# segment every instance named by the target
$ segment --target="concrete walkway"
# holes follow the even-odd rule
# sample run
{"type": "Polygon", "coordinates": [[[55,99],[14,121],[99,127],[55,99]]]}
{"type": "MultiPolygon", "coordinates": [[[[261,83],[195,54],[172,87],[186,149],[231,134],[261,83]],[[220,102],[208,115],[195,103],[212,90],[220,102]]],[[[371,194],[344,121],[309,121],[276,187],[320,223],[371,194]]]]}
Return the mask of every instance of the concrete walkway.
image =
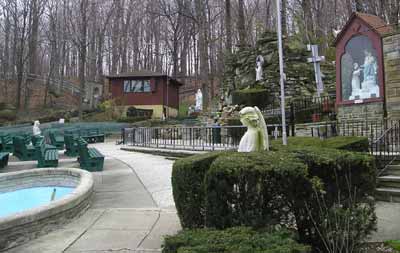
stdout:
{"type": "MultiPolygon", "coordinates": [[[[63,227],[21,246],[8,251],[12,253],[22,252],[20,253],[99,252],[161,252],[161,247],[164,236],[175,233],[181,229],[174,205],[170,180],[173,161],[158,156],[122,151],[113,143],[92,144],[106,156],[104,171],[93,173],[95,180],[95,192],[92,205],[86,213],[63,227]]],[[[36,163],[26,162],[16,162],[12,158],[7,170],[15,170],[33,168],[36,163]]],[[[80,167],[75,159],[65,159],[61,157],[60,167],[80,167]]]]}

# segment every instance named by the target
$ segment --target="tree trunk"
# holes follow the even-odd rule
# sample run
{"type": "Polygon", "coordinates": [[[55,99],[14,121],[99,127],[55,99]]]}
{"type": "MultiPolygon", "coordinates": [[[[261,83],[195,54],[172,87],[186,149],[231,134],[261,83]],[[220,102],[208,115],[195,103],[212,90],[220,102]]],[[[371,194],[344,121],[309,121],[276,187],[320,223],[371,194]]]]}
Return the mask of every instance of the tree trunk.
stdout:
{"type": "Polygon", "coordinates": [[[5,17],[5,35],[4,33],[5,39],[4,44],[3,63],[3,68],[4,84],[3,82],[4,88],[4,99],[7,100],[8,98],[8,81],[10,77],[9,73],[10,55],[9,53],[10,45],[9,46],[10,41],[11,25],[9,15],[6,9],[4,13],[5,17]]]}
{"type": "Polygon", "coordinates": [[[87,18],[88,0],[81,0],[80,5],[80,10],[81,20],[80,24],[79,49],[79,81],[80,85],[79,100],[78,113],[79,111],[79,119],[82,120],[83,116],[83,95],[85,91],[85,78],[86,56],[87,27],[88,21],[87,23],[87,18]]]}
{"type": "Polygon", "coordinates": [[[232,21],[231,12],[231,1],[229,0],[225,0],[225,24],[226,42],[226,51],[229,53],[233,52],[232,51],[232,29],[231,25],[232,21]]]}
{"type": "Polygon", "coordinates": [[[282,26],[282,34],[283,36],[287,36],[288,35],[287,28],[287,0],[282,0],[281,18],[282,26]]]}
{"type": "Polygon", "coordinates": [[[244,4],[243,0],[238,0],[239,7],[238,12],[238,16],[237,27],[239,35],[239,46],[245,46],[246,44],[246,31],[245,27],[246,27],[245,23],[244,8],[244,4]]]}
{"type": "Polygon", "coordinates": [[[208,49],[207,29],[206,6],[205,0],[196,0],[195,3],[196,14],[199,32],[198,46],[198,50],[200,63],[199,62],[200,68],[200,77],[203,96],[203,100],[204,110],[207,110],[209,102],[209,89],[208,84],[209,78],[209,74],[208,49]]]}
{"type": "Polygon", "coordinates": [[[121,0],[114,0],[114,5],[116,6],[116,10],[112,26],[112,55],[111,70],[111,74],[116,74],[118,70],[118,66],[120,57],[120,52],[118,51],[120,47],[119,43],[120,33],[120,25],[122,8],[121,4],[121,0]]]}

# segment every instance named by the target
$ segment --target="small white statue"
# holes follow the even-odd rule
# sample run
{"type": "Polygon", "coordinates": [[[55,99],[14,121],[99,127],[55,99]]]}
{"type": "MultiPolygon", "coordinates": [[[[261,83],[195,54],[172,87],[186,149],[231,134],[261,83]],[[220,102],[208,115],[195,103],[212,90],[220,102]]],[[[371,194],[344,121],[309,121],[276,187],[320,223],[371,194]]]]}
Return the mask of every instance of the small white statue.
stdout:
{"type": "Polygon", "coordinates": [[[65,123],[65,119],[64,118],[60,118],[59,120],[59,124],[64,124],[65,123]]]}
{"type": "Polygon", "coordinates": [[[34,121],[33,130],[33,135],[36,136],[41,135],[41,131],[39,127],[40,126],[40,122],[38,121],[34,121]]]}
{"type": "Polygon", "coordinates": [[[256,71],[256,81],[261,81],[263,78],[263,72],[262,67],[264,62],[264,58],[260,55],[258,57],[257,55],[256,62],[256,66],[257,64],[256,71]]]}
{"type": "Polygon", "coordinates": [[[195,110],[198,111],[202,111],[203,107],[203,97],[201,89],[198,89],[197,93],[196,94],[196,101],[195,110]]]}
{"type": "Polygon", "coordinates": [[[359,67],[358,63],[354,63],[353,65],[353,69],[351,86],[352,90],[350,98],[352,100],[361,95],[361,86],[360,88],[361,83],[360,80],[361,70],[359,67]]]}
{"type": "Polygon", "coordinates": [[[256,107],[246,107],[242,109],[239,113],[240,117],[240,120],[244,126],[247,126],[247,130],[243,137],[242,137],[238,148],[238,152],[248,152],[269,150],[269,146],[268,135],[267,127],[263,116],[260,110],[256,107]]]}

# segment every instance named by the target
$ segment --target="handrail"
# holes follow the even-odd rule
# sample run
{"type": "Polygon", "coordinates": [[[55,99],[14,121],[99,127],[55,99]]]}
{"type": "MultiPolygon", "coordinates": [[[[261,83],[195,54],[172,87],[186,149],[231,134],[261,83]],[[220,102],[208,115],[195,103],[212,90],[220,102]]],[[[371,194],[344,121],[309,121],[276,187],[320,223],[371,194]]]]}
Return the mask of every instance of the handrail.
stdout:
{"type": "Polygon", "coordinates": [[[400,124],[398,121],[392,122],[391,120],[389,128],[386,121],[385,128],[386,128],[382,134],[374,140],[371,141],[371,152],[374,156],[376,160],[378,171],[378,175],[384,173],[388,166],[393,163],[396,159],[400,157],[400,124]]]}

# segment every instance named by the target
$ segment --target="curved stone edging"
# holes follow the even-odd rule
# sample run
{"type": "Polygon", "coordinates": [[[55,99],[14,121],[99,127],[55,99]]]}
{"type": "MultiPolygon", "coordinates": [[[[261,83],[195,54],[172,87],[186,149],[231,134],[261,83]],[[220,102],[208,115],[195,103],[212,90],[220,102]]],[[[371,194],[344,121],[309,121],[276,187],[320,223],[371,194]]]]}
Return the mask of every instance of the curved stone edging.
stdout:
{"type": "Polygon", "coordinates": [[[50,186],[71,186],[76,188],[71,193],[60,199],[54,201],[47,205],[37,207],[2,218],[0,218],[0,251],[2,251],[26,242],[46,233],[66,223],[76,216],[79,215],[89,207],[94,185],[94,181],[91,173],[80,169],[35,169],[22,171],[0,174],[0,193],[31,187],[50,186]]]}

